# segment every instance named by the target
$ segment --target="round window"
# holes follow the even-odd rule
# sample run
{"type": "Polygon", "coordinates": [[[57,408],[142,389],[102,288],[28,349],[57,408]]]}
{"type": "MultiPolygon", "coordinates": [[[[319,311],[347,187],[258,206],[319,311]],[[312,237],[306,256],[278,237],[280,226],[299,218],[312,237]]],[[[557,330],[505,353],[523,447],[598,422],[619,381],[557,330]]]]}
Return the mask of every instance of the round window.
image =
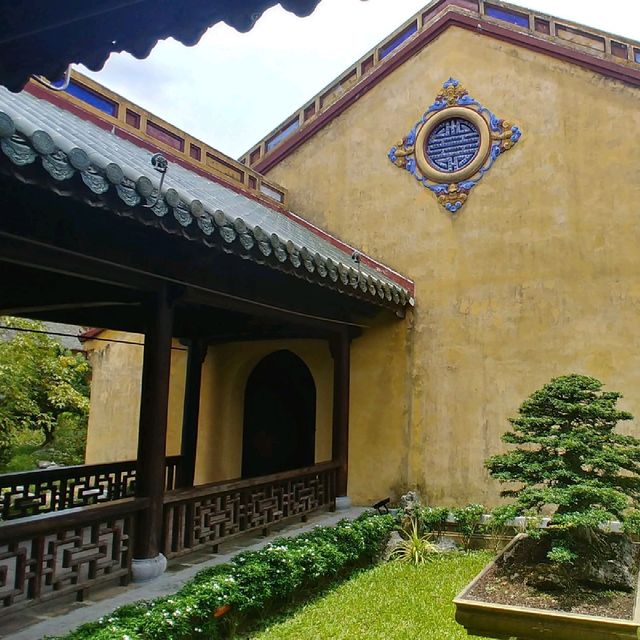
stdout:
{"type": "Polygon", "coordinates": [[[429,163],[437,170],[448,173],[452,173],[460,170],[469,165],[479,152],[481,145],[481,136],[477,127],[467,119],[459,117],[453,117],[440,122],[433,130],[426,140],[424,152],[429,163]]]}

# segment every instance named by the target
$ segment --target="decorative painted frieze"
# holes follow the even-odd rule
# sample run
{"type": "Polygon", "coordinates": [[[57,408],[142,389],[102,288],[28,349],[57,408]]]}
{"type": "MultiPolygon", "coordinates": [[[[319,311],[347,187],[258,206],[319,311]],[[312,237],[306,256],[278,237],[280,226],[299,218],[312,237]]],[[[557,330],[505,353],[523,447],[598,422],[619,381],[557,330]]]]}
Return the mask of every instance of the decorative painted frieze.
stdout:
{"type": "Polygon", "coordinates": [[[512,123],[500,118],[469,95],[458,80],[450,78],[419,121],[388,153],[389,158],[395,165],[408,171],[426,188],[435,194],[439,203],[454,215],[468,199],[470,192],[490,169],[498,157],[513,146],[521,137],[521,130],[512,123]]]}

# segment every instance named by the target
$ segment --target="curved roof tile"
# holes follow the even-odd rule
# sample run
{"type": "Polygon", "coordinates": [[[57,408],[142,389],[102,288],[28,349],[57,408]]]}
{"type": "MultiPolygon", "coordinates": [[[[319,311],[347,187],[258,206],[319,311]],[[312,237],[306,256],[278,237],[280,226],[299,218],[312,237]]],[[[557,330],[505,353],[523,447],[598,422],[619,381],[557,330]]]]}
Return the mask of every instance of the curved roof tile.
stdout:
{"type": "Polygon", "coordinates": [[[180,235],[249,259],[291,272],[297,276],[397,311],[413,303],[412,292],[366,264],[356,264],[348,254],[305,226],[258,201],[175,163],[170,164],[159,197],[157,187],[160,178],[151,165],[152,153],[44,100],[40,100],[27,93],[13,94],[0,87],[0,150],[17,167],[39,163],[44,171],[58,182],[64,182],[79,174],[83,186],[73,194],[94,204],[108,193],[115,193],[125,207],[116,213],[133,217],[143,223],[162,227],[167,232],[180,235]]]}

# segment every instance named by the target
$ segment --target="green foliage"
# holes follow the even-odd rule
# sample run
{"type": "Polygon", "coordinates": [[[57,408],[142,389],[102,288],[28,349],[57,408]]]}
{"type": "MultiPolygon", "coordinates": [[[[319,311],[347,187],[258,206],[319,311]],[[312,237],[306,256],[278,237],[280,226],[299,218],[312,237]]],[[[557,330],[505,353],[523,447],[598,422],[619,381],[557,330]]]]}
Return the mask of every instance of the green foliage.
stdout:
{"type": "Polygon", "coordinates": [[[490,515],[489,521],[482,525],[482,531],[491,536],[493,542],[494,550],[497,551],[505,538],[512,534],[514,527],[512,523],[513,519],[518,516],[518,511],[517,506],[510,504],[505,504],[494,508],[490,515]]]}
{"type": "Polygon", "coordinates": [[[501,495],[514,497],[519,512],[533,511],[539,514],[543,508],[555,509],[548,528],[543,535],[551,535],[554,543],[549,558],[556,562],[569,562],[576,542],[581,537],[590,536],[600,524],[612,519],[624,520],[627,509],[638,504],[640,496],[640,439],[613,432],[618,421],[632,419],[632,415],[616,408],[621,393],[603,391],[601,382],[593,378],[573,374],[556,378],[534,393],[522,404],[517,417],[510,420],[514,430],[504,434],[501,440],[518,448],[490,458],[485,463],[493,477],[504,483],[520,483],[517,487],[504,490],[501,495]]]}
{"type": "Polygon", "coordinates": [[[75,465],[84,463],[87,434],[87,416],[65,413],[59,417],[56,431],[51,445],[40,449],[37,453],[37,458],[55,461],[58,465],[75,465]]]}
{"type": "Polygon", "coordinates": [[[549,560],[558,564],[571,564],[577,559],[578,555],[564,544],[557,542],[552,547],[547,556],[549,560]]]}
{"type": "Polygon", "coordinates": [[[412,519],[408,529],[401,529],[400,532],[402,539],[393,550],[390,555],[390,559],[413,564],[417,566],[432,560],[439,548],[430,541],[431,534],[421,534],[418,523],[416,519],[412,519]]]}
{"type": "Polygon", "coordinates": [[[482,517],[485,512],[485,506],[478,504],[470,504],[463,507],[453,509],[452,514],[457,523],[457,529],[461,536],[463,546],[465,550],[469,549],[472,536],[480,532],[482,521],[482,517]]]}
{"type": "Polygon", "coordinates": [[[47,334],[31,332],[43,330],[42,322],[1,316],[0,324],[29,331],[14,331],[0,330],[0,462],[8,462],[15,446],[18,459],[11,462],[9,468],[22,467],[27,464],[31,453],[33,462],[29,468],[35,467],[35,458],[49,458],[60,464],[78,463],[82,461],[89,405],[89,362],[81,355],[74,355],[47,334]],[[24,445],[35,434],[29,446],[24,445]],[[56,439],[57,431],[61,437],[56,439]]]}
{"type": "Polygon", "coordinates": [[[394,518],[389,515],[382,516],[366,514],[353,521],[343,520],[334,527],[320,527],[294,538],[280,538],[258,551],[240,553],[227,564],[205,569],[173,596],[135,604],[120,608],[104,619],[81,627],[63,638],[67,640],[103,640],[128,636],[131,640],[214,640],[223,636],[231,618],[234,624],[243,619],[255,619],[271,606],[288,601],[298,592],[318,586],[324,580],[330,580],[359,563],[370,563],[379,556],[394,526],[394,518]],[[230,612],[223,617],[215,618],[216,610],[230,605],[230,612]]]}
{"type": "Polygon", "coordinates": [[[636,536],[640,536],[640,511],[636,510],[630,510],[625,516],[623,526],[624,533],[631,534],[636,536]]]}
{"type": "Polygon", "coordinates": [[[464,628],[456,623],[453,598],[482,568],[492,557],[488,552],[470,552],[465,554],[453,553],[438,554],[430,563],[417,567],[410,564],[395,562],[385,563],[359,573],[314,601],[309,602],[294,613],[271,621],[263,627],[263,632],[249,636],[254,640],[469,640],[476,636],[468,636],[464,628]]]}
{"type": "Polygon", "coordinates": [[[415,510],[415,514],[420,530],[423,532],[433,533],[437,539],[441,538],[446,529],[446,522],[450,511],[445,507],[419,507],[415,510]]]}

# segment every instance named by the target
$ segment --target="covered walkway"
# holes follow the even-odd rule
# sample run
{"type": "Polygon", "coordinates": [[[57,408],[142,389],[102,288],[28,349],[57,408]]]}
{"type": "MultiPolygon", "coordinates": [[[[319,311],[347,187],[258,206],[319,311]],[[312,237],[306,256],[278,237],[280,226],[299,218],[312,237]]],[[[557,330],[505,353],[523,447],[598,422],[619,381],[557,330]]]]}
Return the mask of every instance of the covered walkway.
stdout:
{"type": "Polygon", "coordinates": [[[413,283],[296,216],[278,200],[260,190],[262,177],[229,158],[215,157],[244,178],[236,182],[191,166],[188,161],[118,129],[118,120],[84,111],[75,103],[39,91],[14,94],[0,88],[0,301],[0,313],[144,334],[144,340],[136,459],[0,476],[0,614],[3,618],[41,603],[71,596],[86,601],[102,584],[158,577],[169,559],[212,547],[248,532],[257,531],[331,507],[348,491],[350,344],[370,326],[398,321],[413,302],[413,283]],[[268,420],[254,432],[256,443],[284,443],[274,465],[259,465],[247,455],[247,468],[221,477],[219,481],[194,486],[203,363],[210,345],[238,345],[247,341],[317,340],[326,346],[327,365],[332,375],[330,441],[327,456],[313,458],[303,445],[290,446],[285,434],[264,433],[268,420]],[[180,455],[166,456],[171,347],[175,339],[188,348],[180,455]]]}

